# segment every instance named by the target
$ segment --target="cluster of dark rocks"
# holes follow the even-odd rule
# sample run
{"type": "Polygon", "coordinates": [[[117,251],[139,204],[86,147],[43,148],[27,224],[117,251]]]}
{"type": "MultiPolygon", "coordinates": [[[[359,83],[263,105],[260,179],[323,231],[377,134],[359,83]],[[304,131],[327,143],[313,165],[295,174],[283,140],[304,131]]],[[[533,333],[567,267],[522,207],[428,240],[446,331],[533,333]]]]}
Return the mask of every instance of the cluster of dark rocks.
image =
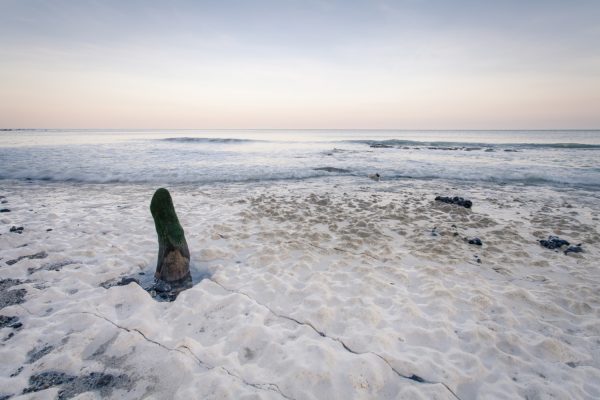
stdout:
{"type": "Polygon", "coordinates": [[[562,239],[557,236],[550,236],[546,239],[539,240],[540,245],[548,249],[556,250],[560,249],[564,246],[568,246],[564,251],[565,256],[570,253],[578,253],[583,252],[582,243],[575,245],[571,246],[570,242],[566,240],[562,239]]]}
{"type": "Polygon", "coordinates": [[[465,199],[461,197],[456,196],[452,197],[441,196],[437,196],[434,201],[438,201],[449,204],[453,204],[461,206],[467,208],[471,208],[473,204],[471,200],[465,199]]]}
{"type": "Polygon", "coordinates": [[[551,249],[556,249],[566,245],[567,246],[571,245],[568,241],[561,239],[557,236],[550,236],[546,239],[539,240],[540,245],[546,248],[551,249]]]}
{"type": "Polygon", "coordinates": [[[21,226],[21,227],[12,226],[9,231],[9,232],[13,233],[22,234],[24,229],[25,228],[21,226]]]}
{"type": "MultiPolygon", "coordinates": [[[[547,239],[539,240],[540,245],[548,249],[557,250],[561,249],[566,245],[566,249],[563,251],[565,255],[572,253],[579,253],[583,252],[582,244],[572,245],[566,240],[562,239],[557,236],[550,235],[547,239]]],[[[455,197],[443,196],[436,196],[434,201],[439,201],[444,203],[458,205],[467,208],[471,208],[473,203],[469,200],[462,197],[454,196],[455,197]]],[[[465,238],[468,243],[473,245],[482,246],[483,243],[481,239],[477,237],[465,238]]],[[[434,228],[431,234],[434,236],[438,235],[434,228]]],[[[457,234],[455,231],[455,237],[457,234]]]]}

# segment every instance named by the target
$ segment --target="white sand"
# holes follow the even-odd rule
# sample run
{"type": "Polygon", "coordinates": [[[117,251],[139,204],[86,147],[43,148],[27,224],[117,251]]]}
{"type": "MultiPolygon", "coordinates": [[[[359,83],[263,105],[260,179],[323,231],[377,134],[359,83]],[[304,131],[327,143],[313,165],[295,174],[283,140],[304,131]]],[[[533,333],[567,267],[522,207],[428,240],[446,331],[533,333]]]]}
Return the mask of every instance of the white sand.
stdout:
{"type": "MultiPolygon", "coordinates": [[[[24,303],[3,308],[0,315],[18,316],[24,327],[0,329],[0,393],[20,398],[55,399],[60,386],[21,396],[31,375],[45,371],[61,371],[78,376],[93,372],[129,375],[132,384],[109,391],[110,397],[129,399],[255,398],[320,399],[430,399],[521,398],[600,399],[600,240],[600,193],[532,187],[464,186],[436,181],[374,182],[366,178],[334,178],[326,180],[170,188],[192,255],[193,267],[211,275],[170,303],[157,302],[136,284],[105,289],[99,283],[154,270],[157,248],[154,227],[148,207],[155,186],[3,183],[0,194],[6,196],[11,212],[0,214],[0,279],[28,280],[17,288],[27,289],[24,303]],[[567,255],[540,247],[537,240],[554,233],[574,243],[583,243],[585,253],[567,255]],[[435,194],[468,196],[475,203],[472,210],[434,202],[435,194]],[[51,346],[51,352],[28,364],[28,352],[51,346]],[[43,259],[24,259],[10,266],[6,261],[43,251],[49,255],[43,259]],[[466,244],[464,237],[480,236],[484,247],[466,244]],[[8,233],[12,225],[25,227],[23,234],[8,233]],[[426,382],[408,379],[415,374],[426,382]]],[[[77,399],[101,398],[102,392],[82,392],[77,399]]]]}

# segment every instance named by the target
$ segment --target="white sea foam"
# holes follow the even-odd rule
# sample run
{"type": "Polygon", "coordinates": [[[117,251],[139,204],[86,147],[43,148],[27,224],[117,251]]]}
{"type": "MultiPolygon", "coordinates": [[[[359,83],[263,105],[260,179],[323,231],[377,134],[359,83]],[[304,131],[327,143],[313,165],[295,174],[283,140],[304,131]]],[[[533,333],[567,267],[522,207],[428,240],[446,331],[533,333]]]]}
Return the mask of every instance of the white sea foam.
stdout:
{"type": "Polygon", "coordinates": [[[453,142],[448,132],[419,140],[408,134],[409,139],[378,138],[370,131],[347,132],[343,135],[330,132],[308,135],[303,140],[289,133],[267,135],[250,131],[238,133],[209,132],[203,133],[186,132],[174,133],[138,132],[134,134],[71,132],[36,132],[5,132],[0,135],[0,157],[3,167],[0,171],[0,179],[21,179],[86,182],[175,183],[206,183],[326,177],[345,169],[354,176],[364,176],[377,172],[385,179],[439,179],[463,181],[547,185],[565,185],[600,189],[600,132],[547,134],[553,142],[542,141],[537,132],[523,133],[520,142],[514,142],[517,132],[470,135],[456,132],[453,142]]]}

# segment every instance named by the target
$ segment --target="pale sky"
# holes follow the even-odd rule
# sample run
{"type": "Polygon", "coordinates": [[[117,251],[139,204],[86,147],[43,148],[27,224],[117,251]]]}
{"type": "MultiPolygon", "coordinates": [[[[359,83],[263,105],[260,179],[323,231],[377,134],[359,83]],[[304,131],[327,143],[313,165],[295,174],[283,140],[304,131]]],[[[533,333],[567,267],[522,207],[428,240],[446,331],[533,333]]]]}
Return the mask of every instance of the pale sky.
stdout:
{"type": "Polygon", "coordinates": [[[202,1],[0,0],[0,128],[319,128],[410,129],[600,129],[600,0],[526,1],[441,0],[355,1],[282,0],[262,1],[202,1]]]}

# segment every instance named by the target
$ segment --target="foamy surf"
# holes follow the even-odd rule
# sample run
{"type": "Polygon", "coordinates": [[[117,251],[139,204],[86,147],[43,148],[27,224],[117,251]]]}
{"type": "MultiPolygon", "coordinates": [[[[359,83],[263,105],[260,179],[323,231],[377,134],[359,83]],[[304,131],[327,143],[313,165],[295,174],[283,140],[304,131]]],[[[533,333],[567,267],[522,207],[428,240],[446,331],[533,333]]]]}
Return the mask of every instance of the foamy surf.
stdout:
{"type": "Polygon", "coordinates": [[[3,162],[0,179],[63,181],[87,183],[111,183],[200,184],[307,179],[346,174],[362,177],[379,172],[383,180],[430,179],[462,182],[533,185],[600,189],[600,132],[497,132],[463,133],[447,132],[423,134],[423,140],[414,140],[418,133],[366,131],[332,132],[327,131],[301,132],[257,131],[225,132],[169,132],[141,131],[131,132],[29,131],[0,133],[0,158],[3,162]],[[402,140],[388,136],[406,136],[402,140]],[[518,136],[522,142],[514,142],[518,136]]]}

